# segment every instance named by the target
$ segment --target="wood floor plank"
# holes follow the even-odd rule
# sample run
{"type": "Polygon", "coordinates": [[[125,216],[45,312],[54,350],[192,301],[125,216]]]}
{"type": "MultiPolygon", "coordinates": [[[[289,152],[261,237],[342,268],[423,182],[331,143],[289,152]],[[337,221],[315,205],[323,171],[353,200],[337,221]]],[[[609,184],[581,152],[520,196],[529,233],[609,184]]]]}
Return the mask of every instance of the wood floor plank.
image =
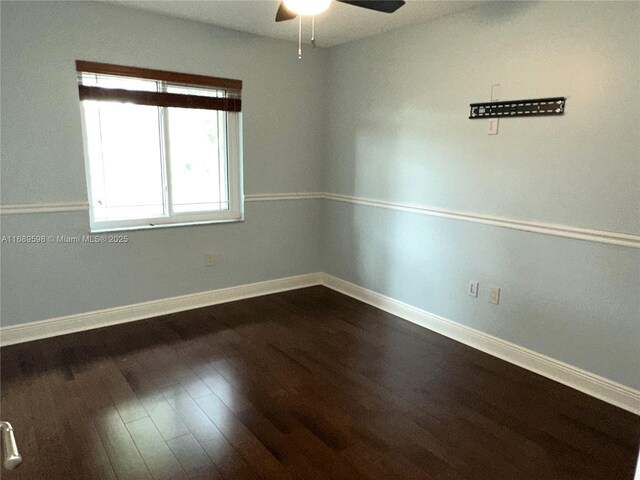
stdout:
{"type": "Polygon", "coordinates": [[[418,479],[449,480],[632,480],[640,437],[639,417],[325,288],[311,287],[7,347],[0,348],[0,416],[13,423],[25,462],[15,471],[3,471],[2,479],[39,480],[213,479],[236,480],[305,479],[316,480],[418,479]]]}
{"type": "Polygon", "coordinates": [[[137,397],[130,387],[126,379],[113,361],[108,361],[103,363],[103,367],[100,375],[105,389],[111,397],[113,403],[125,423],[143,418],[148,415],[140,403],[137,397]]]}
{"type": "Polygon", "coordinates": [[[150,418],[146,417],[144,418],[127,423],[126,427],[143,459],[154,480],[183,480],[187,478],[179,463],[150,418]]]}
{"type": "Polygon", "coordinates": [[[144,408],[164,439],[168,440],[190,433],[187,427],[177,414],[171,407],[164,397],[159,393],[150,393],[140,397],[140,401],[144,408]]]}
{"type": "Polygon", "coordinates": [[[198,404],[229,442],[240,454],[251,467],[261,476],[267,478],[276,478],[289,479],[293,478],[268,448],[257,439],[251,432],[224,404],[218,397],[213,394],[196,400],[198,404]]]}
{"type": "Polygon", "coordinates": [[[174,453],[190,480],[203,480],[207,479],[216,480],[221,478],[219,473],[212,462],[195,438],[191,434],[187,434],[168,441],[167,443],[172,452],[174,453]]]}
{"type": "Polygon", "coordinates": [[[152,478],[147,469],[146,465],[143,460],[117,411],[113,410],[94,418],[94,421],[97,431],[101,439],[114,470],[119,480],[150,479],[152,478]]]}
{"type": "Polygon", "coordinates": [[[80,398],[77,381],[61,383],[53,387],[52,394],[54,398],[66,398],[62,408],[55,408],[56,421],[64,427],[63,441],[73,460],[67,473],[67,478],[72,479],[98,478],[108,480],[116,480],[116,476],[101,439],[80,398]]]}
{"type": "Polygon", "coordinates": [[[179,417],[225,478],[229,480],[235,479],[244,480],[254,480],[258,477],[220,431],[181,386],[174,386],[164,390],[163,396],[171,406],[179,417]]]}
{"type": "Polygon", "coordinates": [[[86,411],[87,418],[93,423],[118,480],[139,479],[151,480],[151,476],[114,403],[103,378],[104,370],[112,368],[104,365],[111,365],[112,360],[108,357],[101,357],[93,363],[90,369],[76,374],[77,390],[83,410],[86,411]]]}

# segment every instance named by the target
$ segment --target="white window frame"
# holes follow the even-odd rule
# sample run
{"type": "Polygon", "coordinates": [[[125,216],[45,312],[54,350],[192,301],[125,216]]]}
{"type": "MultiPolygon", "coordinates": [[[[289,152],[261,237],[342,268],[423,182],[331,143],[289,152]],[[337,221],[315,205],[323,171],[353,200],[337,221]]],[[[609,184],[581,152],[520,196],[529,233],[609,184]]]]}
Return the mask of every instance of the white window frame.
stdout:
{"type": "MultiPolygon", "coordinates": [[[[225,128],[227,171],[227,184],[229,200],[228,209],[222,210],[176,213],[172,211],[171,194],[171,176],[170,172],[171,164],[169,142],[168,107],[155,107],[159,109],[161,151],[159,160],[162,162],[164,198],[164,215],[154,217],[120,220],[96,220],[94,216],[94,198],[91,185],[92,185],[88,139],[83,102],[81,101],[81,115],[86,177],[88,193],[90,220],[90,231],[96,233],[114,231],[151,229],[158,228],[208,224],[240,222],[244,221],[244,197],[243,193],[242,168],[243,151],[242,146],[242,112],[224,112],[225,118],[225,128]]],[[[164,89],[166,83],[162,82],[164,89]]]]}

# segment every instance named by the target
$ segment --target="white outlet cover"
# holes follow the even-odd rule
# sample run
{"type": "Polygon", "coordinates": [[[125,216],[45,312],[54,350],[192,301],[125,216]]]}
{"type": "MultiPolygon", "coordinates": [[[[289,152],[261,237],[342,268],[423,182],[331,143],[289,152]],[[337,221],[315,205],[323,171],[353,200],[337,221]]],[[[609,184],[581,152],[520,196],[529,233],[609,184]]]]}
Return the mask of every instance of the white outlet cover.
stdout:
{"type": "Polygon", "coordinates": [[[491,287],[489,291],[489,302],[493,304],[499,304],[500,294],[500,288],[498,287],[491,287]]]}

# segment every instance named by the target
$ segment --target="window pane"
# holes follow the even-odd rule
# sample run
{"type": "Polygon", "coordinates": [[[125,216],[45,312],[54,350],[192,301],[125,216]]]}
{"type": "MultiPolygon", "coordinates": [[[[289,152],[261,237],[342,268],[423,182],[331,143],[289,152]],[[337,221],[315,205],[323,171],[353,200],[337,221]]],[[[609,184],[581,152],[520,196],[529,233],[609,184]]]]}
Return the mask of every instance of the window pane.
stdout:
{"type": "Polygon", "coordinates": [[[92,198],[94,218],[98,221],[156,217],[164,214],[163,191],[163,177],[160,146],[160,131],[157,107],[108,102],[84,101],[84,107],[90,166],[92,198]]]}
{"type": "Polygon", "coordinates": [[[173,210],[177,213],[224,210],[229,208],[227,181],[226,139],[225,112],[192,109],[168,108],[168,116],[167,123],[169,135],[170,166],[173,210]]]}

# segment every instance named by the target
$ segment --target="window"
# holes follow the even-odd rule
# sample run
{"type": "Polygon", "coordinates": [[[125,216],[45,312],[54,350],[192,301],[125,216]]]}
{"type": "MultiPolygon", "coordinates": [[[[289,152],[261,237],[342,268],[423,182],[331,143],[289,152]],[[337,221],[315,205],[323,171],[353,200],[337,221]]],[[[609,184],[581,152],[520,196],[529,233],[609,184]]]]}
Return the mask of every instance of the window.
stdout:
{"type": "Polygon", "coordinates": [[[241,81],[203,76],[76,61],[82,114],[88,189],[89,193],[91,229],[97,231],[242,220],[241,147],[241,81]]]}

